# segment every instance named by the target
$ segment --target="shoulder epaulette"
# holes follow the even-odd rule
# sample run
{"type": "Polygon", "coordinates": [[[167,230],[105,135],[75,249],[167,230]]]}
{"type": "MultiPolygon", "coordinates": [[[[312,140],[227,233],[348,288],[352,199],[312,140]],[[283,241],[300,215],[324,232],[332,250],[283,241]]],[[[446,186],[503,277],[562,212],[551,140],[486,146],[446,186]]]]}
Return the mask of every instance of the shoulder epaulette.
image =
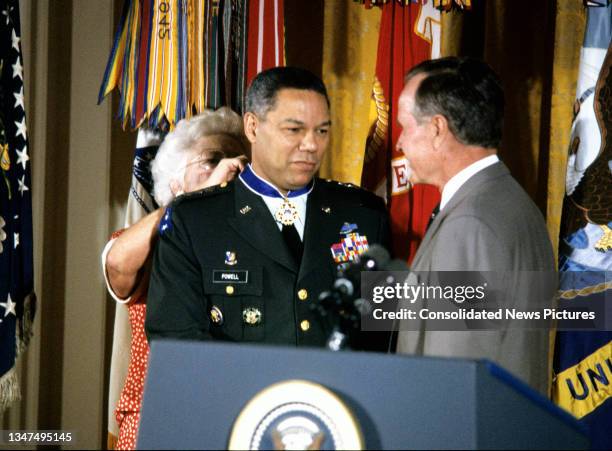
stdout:
{"type": "Polygon", "coordinates": [[[227,183],[228,182],[209,187],[203,189],[182,194],[176,197],[171,204],[167,206],[166,210],[159,224],[158,230],[161,236],[172,230],[173,226],[172,216],[173,210],[182,204],[195,200],[213,197],[219,195],[232,192],[233,188],[233,182],[227,183]]]}
{"type": "Polygon", "coordinates": [[[360,187],[351,183],[347,183],[334,180],[330,179],[325,179],[325,181],[332,185],[343,187],[345,187],[357,189],[361,189],[360,187]]]}
{"type": "Polygon", "coordinates": [[[171,205],[176,206],[186,201],[197,199],[212,197],[218,195],[227,193],[232,192],[234,186],[233,182],[225,182],[218,185],[211,186],[203,189],[182,194],[175,199],[171,205]]]}
{"type": "Polygon", "coordinates": [[[361,187],[351,183],[346,183],[328,179],[323,181],[326,186],[333,191],[337,191],[342,193],[345,202],[353,203],[376,209],[384,208],[384,200],[374,193],[361,187]]]}

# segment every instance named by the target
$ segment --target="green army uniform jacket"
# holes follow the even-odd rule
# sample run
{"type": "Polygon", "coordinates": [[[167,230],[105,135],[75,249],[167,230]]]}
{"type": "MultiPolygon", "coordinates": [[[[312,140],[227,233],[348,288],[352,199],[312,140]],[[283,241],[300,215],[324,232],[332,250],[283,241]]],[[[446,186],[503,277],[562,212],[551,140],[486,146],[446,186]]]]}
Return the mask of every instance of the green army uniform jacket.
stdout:
{"type": "MultiPolygon", "coordinates": [[[[324,346],[328,334],[311,308],[321,292],[330,289],[338,269],[330,247],[342,240],[341,230],[346,223],[357,226],[356,232],[371,245],[377,243],[389,248],[389,229],[388,216],[382,199],[360,188],[317,178],[307,200],[303,255],[299,266],[295,263],[268,208],[260,196],[252,192],[239,180],[179,197],[169,208],[160,228],[160,236],[154,256],[147,304],[146,330],[149,340],[164,338],[250,342],[304,346],[324,346]]],[[[360,348],[386,350],[387,344],[381,335],[363,336],[360,348]]]]}

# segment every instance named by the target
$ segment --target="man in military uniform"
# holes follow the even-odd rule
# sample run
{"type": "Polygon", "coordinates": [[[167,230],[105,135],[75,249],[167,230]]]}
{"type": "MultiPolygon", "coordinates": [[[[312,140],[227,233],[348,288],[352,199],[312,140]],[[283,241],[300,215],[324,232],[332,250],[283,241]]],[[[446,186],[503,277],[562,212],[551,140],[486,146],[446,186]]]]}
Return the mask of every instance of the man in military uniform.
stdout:
{"type": "MultiPolygon", "coordinates": [[[[149,291],[146,329],[149,340],[164,337],[309,346],[324,346],[328,333],[310,306],[317,301],[319,293],[332,287],[338,264],[348,263],[374,243],[388,247],[388,217],[382,199],[360,188],[314,178],[328,145],[331,125],[327,92],[322,81],[307,70],[285,67],[264,71],[254,79],[247,93],[244,120],[245,133],[252,145],[252,163],[242,172],[237,180],[178,198],[169,208],[160,226],[160,237],[154,259],[149,291]]],[[[361,348],[383,350],[387,344],[385,340],[371,339],[372,335],[361,335],[358,339],[361,348]]]]}

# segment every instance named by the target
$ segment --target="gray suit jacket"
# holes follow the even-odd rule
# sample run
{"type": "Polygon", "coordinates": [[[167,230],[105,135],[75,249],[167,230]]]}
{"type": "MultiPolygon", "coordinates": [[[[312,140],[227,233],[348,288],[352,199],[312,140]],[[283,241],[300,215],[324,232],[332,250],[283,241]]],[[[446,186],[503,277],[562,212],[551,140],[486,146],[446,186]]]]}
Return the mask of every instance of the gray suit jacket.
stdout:
{"type": "MultiPolygon", "coordinates": [[[[505,165],[499,162],[475,174],[460,188],[432,222],[416,254],[412,267],[413,271],[493,271],[510,275],[496,288],[503,294],[502,307],[522,309],[527,307],[525,299],[532,288],[519,271],[549,271],[548,277],[554,277],[554,259],[550,241],[542,214],[526,193],[514,179],[505,165]]],[[[399,331],[397,352],[419,355],[490,359],[507,369],[542,393],[546,393],[548,377],[548,332],[543,330],[527,331],[511,327],[494,331],[428,331],[424,320],[420,331],[399,331]]]]}

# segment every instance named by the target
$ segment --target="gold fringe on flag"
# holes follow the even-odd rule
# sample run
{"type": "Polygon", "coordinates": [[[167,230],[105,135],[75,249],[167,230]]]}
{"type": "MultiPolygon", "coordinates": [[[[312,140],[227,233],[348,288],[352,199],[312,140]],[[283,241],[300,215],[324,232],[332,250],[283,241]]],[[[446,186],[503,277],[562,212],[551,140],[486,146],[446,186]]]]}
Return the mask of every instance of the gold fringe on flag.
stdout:
{"type": "Polygon", "coordinates": [[[21,399],[21,393],[15,367],[13,367],[0,377],[0,393],[2,393],[2,397],[0,397],[0,412],[4,412],[12,403],[21,399]]]}
{"type": "Polygon", "coordinates": [[[459,10],[467,9],[471,9],[471,0],[433,0],[435,8],[439,9],[447,12],[453,9],[461,9],[459,10]]]}
{"type": "MultiPolygon", "coordinates": [[[[442,11],[450,11],[454,9],[462,10],[471,8],[472,0],[433,0],[434,7],[442,11]]],[[[394,0],[353,0],[362,4],[369,8],[382,5],[394,0]]],[[[399,3],[406,5],[413,3],[425,3],[432,0],[395,0],[399,3]]]]}

